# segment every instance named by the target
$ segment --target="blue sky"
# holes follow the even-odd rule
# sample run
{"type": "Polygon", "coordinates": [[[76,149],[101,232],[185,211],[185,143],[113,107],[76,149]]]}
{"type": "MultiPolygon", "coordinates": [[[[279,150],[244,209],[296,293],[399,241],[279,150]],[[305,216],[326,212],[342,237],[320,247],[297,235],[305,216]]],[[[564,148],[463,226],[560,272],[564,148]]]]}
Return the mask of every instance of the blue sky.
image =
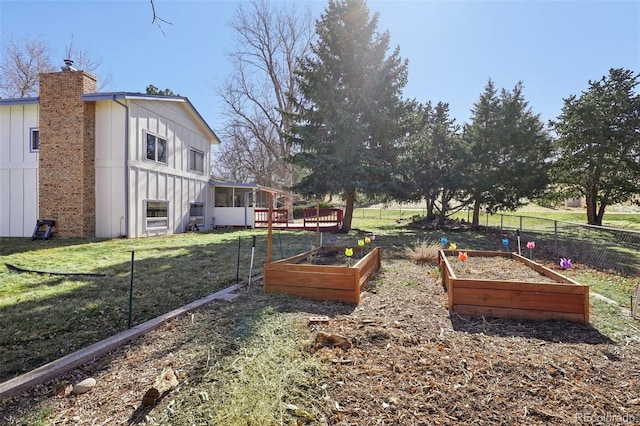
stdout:
{"type": "MultiPolygon", "coordinates": [[[[421,101],[448,101],[453,116],[460,124],[469,120],[470,111],[490,77],[499,88],[512,88],[521,79],[524,84],[524,93],[532,109],[546,122],[560,114],[562,99],[588,89],[588,81],[599,79],[615,66],[640,72],[640,1],[425,1],[368,1],[369,9],[380,14],[379,31],[390,31],[392,47],[399,46],[401,56],[409,60],[409,81],[403,96],[421,101]]],[[[232,33],[227,24],[233,15],[237,2],[218,0],[181,1],[156,0],[157,15],[173,24],[162,24],[162,31],[153,23],[149,0],[73,1],[0,1],[0,37],[29,35],[40,36],[52,46],[52,59],[62,65],[65,48],[72,36],[75,46],[102,60],[101,69],[96,73],[110,73],[114,79],[107,91],[143,92],[149,84],[187,96],[215,132],[221,128],[221,105],[213,90],[231,71],[226,54],[230,51],[232,33]]],[[[326,1],[314,0],[310,4],[317,18],[324,9],[326,1]]]]}

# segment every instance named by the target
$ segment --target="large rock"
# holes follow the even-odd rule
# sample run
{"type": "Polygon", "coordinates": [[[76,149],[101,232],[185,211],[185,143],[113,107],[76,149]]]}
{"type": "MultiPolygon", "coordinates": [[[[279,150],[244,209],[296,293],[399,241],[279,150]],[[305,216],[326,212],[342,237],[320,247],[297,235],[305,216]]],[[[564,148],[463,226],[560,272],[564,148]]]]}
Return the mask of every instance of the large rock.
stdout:
{"type": "Polygon", "coordinates": [[[82,394],[87,392],[93,388],[96,384],[96,380],[93,378],[87,378],[76,384],[73,388],[72,393],[75,394],[82,394]]]}

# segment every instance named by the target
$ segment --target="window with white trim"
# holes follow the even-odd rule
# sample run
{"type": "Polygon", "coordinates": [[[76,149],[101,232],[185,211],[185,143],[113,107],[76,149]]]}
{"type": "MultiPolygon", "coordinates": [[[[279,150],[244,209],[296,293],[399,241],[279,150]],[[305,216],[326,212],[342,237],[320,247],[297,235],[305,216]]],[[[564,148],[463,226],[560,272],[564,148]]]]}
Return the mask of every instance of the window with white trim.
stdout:
{"type": "Polygon", "coordinates": [[[204,171],[204,153],[201,151],[191,148],[190,147],[189,154],[189,170],[198,172],[203,173],[204,171]]]}
{"type": "Polygon", "coordinates": [[[31,128],[30,131],[30,151],[35,152],[39,151],[39,128],[31,128]]]}
{"type": "Polygon", "coordinates": [[[149,229],[168,228],[168,201],[154,201],[146,200],[145,203],[145,210],[146,228],[149,229]]]}
{"type": "Polygon", "coordinates": [[[166,139],[161,138],[151,133],[147,133],[146,136],[147,149],[146,150],[146,159],[162,163],[167,163],[167,155],[166,151],[167,143],[166,139]]]}
{"type": "Polygon", "coordinates": [[[194,223],[198,225],[204,225],[204,203],[190,203],[190,222],[194,223]]]}

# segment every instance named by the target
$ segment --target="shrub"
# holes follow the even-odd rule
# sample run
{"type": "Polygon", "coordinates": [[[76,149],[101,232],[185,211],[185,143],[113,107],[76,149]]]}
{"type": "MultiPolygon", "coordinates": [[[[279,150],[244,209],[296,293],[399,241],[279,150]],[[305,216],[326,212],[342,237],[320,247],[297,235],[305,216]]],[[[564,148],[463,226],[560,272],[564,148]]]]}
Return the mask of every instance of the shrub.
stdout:
{"type": "Polygon", "coordinates": [[[438,252],[441,248],[441,244],[429,242],[425,240],[422,242],[418,241],[414,243],[412,247],[408,247],[405,249],[405,253],[408,258],[414,262],[418,264],[437,264],[438,258],[438,252]]]}

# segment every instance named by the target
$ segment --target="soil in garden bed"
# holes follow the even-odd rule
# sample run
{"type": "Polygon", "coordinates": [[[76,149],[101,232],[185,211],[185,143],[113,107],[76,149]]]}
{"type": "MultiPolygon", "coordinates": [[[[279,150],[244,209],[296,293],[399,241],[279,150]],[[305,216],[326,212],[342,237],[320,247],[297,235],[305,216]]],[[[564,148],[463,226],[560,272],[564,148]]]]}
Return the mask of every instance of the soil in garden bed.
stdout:
{"type": "MultiPolygon", "coordinates": [[[[323,249],[315,253],[308,258],[303,259],[298,263],[308,263],[318,265],[341,266],[347,266],[349,262],[348,258],[345,254],[343,249],[339,250],[333,249],[323,249]]],[[[349,261],[352,266],[360,260],[364,256],[370,252],[367,250],[363,251],[361,255],[359,248],[353,248],[353,255],[349,261]]]]}
{"type": "Polygon", "coordinates": [[[462,261],[456,256],[447,256],[447,259],[453,271],[457,278],[462,278],[485,279],[499,281],[510,281],[544,283],[557,283],[556,281],[539,273],[530,267],[517,260],[499,256],[469,256],[466,261],[462,261]]]}

